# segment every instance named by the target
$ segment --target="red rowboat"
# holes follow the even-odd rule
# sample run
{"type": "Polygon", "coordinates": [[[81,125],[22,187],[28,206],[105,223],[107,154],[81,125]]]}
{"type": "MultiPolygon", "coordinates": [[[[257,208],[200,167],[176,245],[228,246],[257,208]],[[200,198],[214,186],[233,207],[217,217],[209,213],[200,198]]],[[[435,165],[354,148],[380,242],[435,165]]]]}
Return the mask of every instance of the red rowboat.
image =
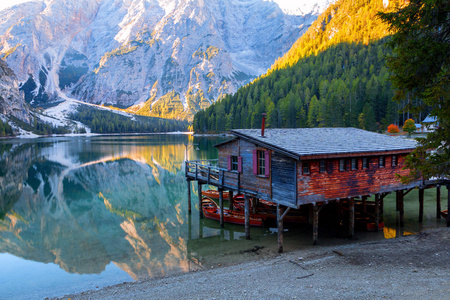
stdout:
{"type": "MultiPolygon", "coordinates": [[[[219,198],[219,191],[215,190],[209,190],[205,191],[202,191],[202,195],[209,198],[218,200],[219,198]]],[[[223,199],[228,199],[229,195],[229,193],[225,191],[223,193],[223,199]]]]}
{"type": "MultiPolygon", "coordinates": [[[[366,227],[367,229],[367,231],[371,231],[372,232],[377,231],[375,230],[376,228],[375,223],[367,223],[366,227]]],[[[385,226],[384,222],[379,222],[378,226],[378,230],[380,231],[383,230],[384,226],[385,226]]]]}
{"type": "Polygon", "coordinates": [[[445,210],[441,211],[441,215],[443,219],[444,218],[446,221],[448,214],[448,210],[445,210]]]}
{"type": "MultiPolygon", "coordinates": [[[[266,200],[259,199],[258,204],[259,204],[256,209],[257,215],[264,220],[270,220],[275,222],[277,218],[276,213],[276,203],[271,202],[266,200]]],[[[302,214],[297,210],[293,209],[283,218],[283,221],[287,223],[303,224],[307,222],[306,216],[302,214]]],[[[238,212],[243,213],[245,209],[244,195],[238,194],[233,197],[234,200],[233,205],[234,209],[238,212]]],[[[250,200],[250,206],[250,210],[252,210],[252,203],[250,200]]]]}
{"type": "MultiPolygon", "coordinates": [[[[202,200],[202,205],[203,213],[205,217],[210,219],[220,221],[220,210],[216,203],[210,199],[205,196],[202,200]]],[[[245,214],[237,212],[226,209],[224,209],[224,222],[229,223],[241,225],[245,225],[245,214]]],[[[249,220],[250,226],[261,227],[263,226],[263,220],[259,216],[255,214],[251,214],[249,220]]]]}

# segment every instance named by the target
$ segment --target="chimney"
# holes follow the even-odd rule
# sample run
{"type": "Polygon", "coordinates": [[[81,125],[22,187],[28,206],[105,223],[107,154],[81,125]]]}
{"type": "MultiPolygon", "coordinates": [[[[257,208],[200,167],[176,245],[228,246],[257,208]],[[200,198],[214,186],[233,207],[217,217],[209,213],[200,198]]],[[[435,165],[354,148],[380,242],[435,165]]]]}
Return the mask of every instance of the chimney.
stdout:
{"type": "Polygon", "coordinates": [[[261,137],[264,137],[265,125],[265,119],[266,113],[262,113],[262,118],[263,116],[262,120],[261,135],[261,137]]]}

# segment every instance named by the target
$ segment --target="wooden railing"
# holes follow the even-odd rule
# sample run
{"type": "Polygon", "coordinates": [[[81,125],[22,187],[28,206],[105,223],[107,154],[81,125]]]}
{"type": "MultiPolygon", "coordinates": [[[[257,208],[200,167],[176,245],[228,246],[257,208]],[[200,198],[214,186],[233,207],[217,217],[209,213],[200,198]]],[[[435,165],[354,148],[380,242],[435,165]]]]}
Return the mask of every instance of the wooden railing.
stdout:
{"type": "Polygon", "coordinates": [[[218,159],[213,160],[204,160],[186,161],[185,172],[186,178],[190,179],[199,180],[212,185],[222,188],[233,188],[239,190],[239,186],[240,174],[235,171],[229,171],[226,169],[218,167],[218,159]]]}

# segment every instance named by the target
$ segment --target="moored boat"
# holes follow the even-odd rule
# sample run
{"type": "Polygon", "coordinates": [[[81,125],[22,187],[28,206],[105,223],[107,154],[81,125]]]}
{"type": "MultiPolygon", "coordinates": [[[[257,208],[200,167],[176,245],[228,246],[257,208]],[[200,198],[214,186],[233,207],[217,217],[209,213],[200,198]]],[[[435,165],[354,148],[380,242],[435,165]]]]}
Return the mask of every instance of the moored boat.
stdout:
{"type": "Polygon", "coordinates": [[[442,218],[447,219],[448,214],[448,210],[444,210],[440,212],[442,213],[441,214],[442,218]]]}
{"type": "MultiPolygon", "coordinates": [[[[367,223],[366,227],[367,231],[371,231],[372,232],[376,231],[376,227],[375,223],[367,223]]],[[[384,222],[379,222],[378,226],[378,230],[380,231],[383,230],[384,226],[385,226],[384,222]]]]}
{"type": "MultiPolygon", "coordinates": [[[[212,200],[206,197],[202,197],[202,205],[203,213],[205,217],[210,219],[220,221],[220,209],[216,203],[212,200]]],[[[245,225],[245,215],[242,213],[225,209],[224,210],[224,222],[229,223],[240,225],[245,225]]],[[[255,214],[251,214],[249,220],[250,226],[261,227],[263,226],[263,219],[259,215],[255,214]]]]}
{"type": "MultiPolygon", "coordinates": [[[[266,200],[259,199],[256,209],[256,214],[265,221],[267,220],[273,222],[275,222],[277,218],[276,213],[276,203],[271,202],[266,200]]],[[[306,223],[307,219],[305,215],[298,210],[294,209],[290,209],[292,210],[283,218],[283,221],[287,223],[302,224],[306,223]]],[[[233,197],[234,201],[233,202],[233,207],[235,211],[243,213],[245,209],[244,195],[238,194],[233,197]]],[[[249,202],[250,206],[249,207],[252,211],[252,201],[249,202]]]]}
{"type": "MultiPolygon", "coordinates": [[[[215,190],[205,190],[207,191],[202,191],[202,195],[209,198],[218,200],[219,198],[219,191],[215,190]]],[[[228,199],[229,195],[229,193],[225,191],[223,193],[223,199],[228,199]]]]}

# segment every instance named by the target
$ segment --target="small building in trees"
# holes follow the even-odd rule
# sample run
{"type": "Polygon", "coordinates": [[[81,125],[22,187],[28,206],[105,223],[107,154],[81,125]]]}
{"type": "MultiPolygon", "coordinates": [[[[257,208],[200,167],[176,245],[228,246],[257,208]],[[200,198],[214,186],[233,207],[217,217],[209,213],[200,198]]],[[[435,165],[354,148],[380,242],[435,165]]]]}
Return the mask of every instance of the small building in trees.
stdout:
{"type": "Polygon", "coordinates": [[[429,115],[422,121],[423,126],[422,128],[422,132],[431,132],[438,128],[439,125],[438,122],[437,118],[429,115]]]}
{"type": "Polygon", "coordinates": [[[333,201],[345,201],[350,211],[350,234],[353,235],[354,219],[354,199],[363,200],[374,194],[378,213],[379,202],[389,193],[397,192],[398,201],[402,201],[403,191],[417,187],[423,187],[423,181],[415,181],[408,184],[401,183],[396,174],[407,175],[410,171],[402,168],[406,157],[416,146],[416,142],[412,140],[380,134],[353,128],[300,128],[296,129],[246,129],[232,130],[233,139],[217,145],[218,159],[213,164],[209,161],[186,161],[186,176],[188,181],[195,180],[199,182],[199,196],[201,192],[201,183],[217,186],[220,192],[224,190],[244,194],[246,198],[261,199],[276,203],[278,220],[282,224],[282,219],[286,210],[309,206],[312,212],[314,229],[313,240],[317,241],[318,213],[324,205],[333,201]]]}

